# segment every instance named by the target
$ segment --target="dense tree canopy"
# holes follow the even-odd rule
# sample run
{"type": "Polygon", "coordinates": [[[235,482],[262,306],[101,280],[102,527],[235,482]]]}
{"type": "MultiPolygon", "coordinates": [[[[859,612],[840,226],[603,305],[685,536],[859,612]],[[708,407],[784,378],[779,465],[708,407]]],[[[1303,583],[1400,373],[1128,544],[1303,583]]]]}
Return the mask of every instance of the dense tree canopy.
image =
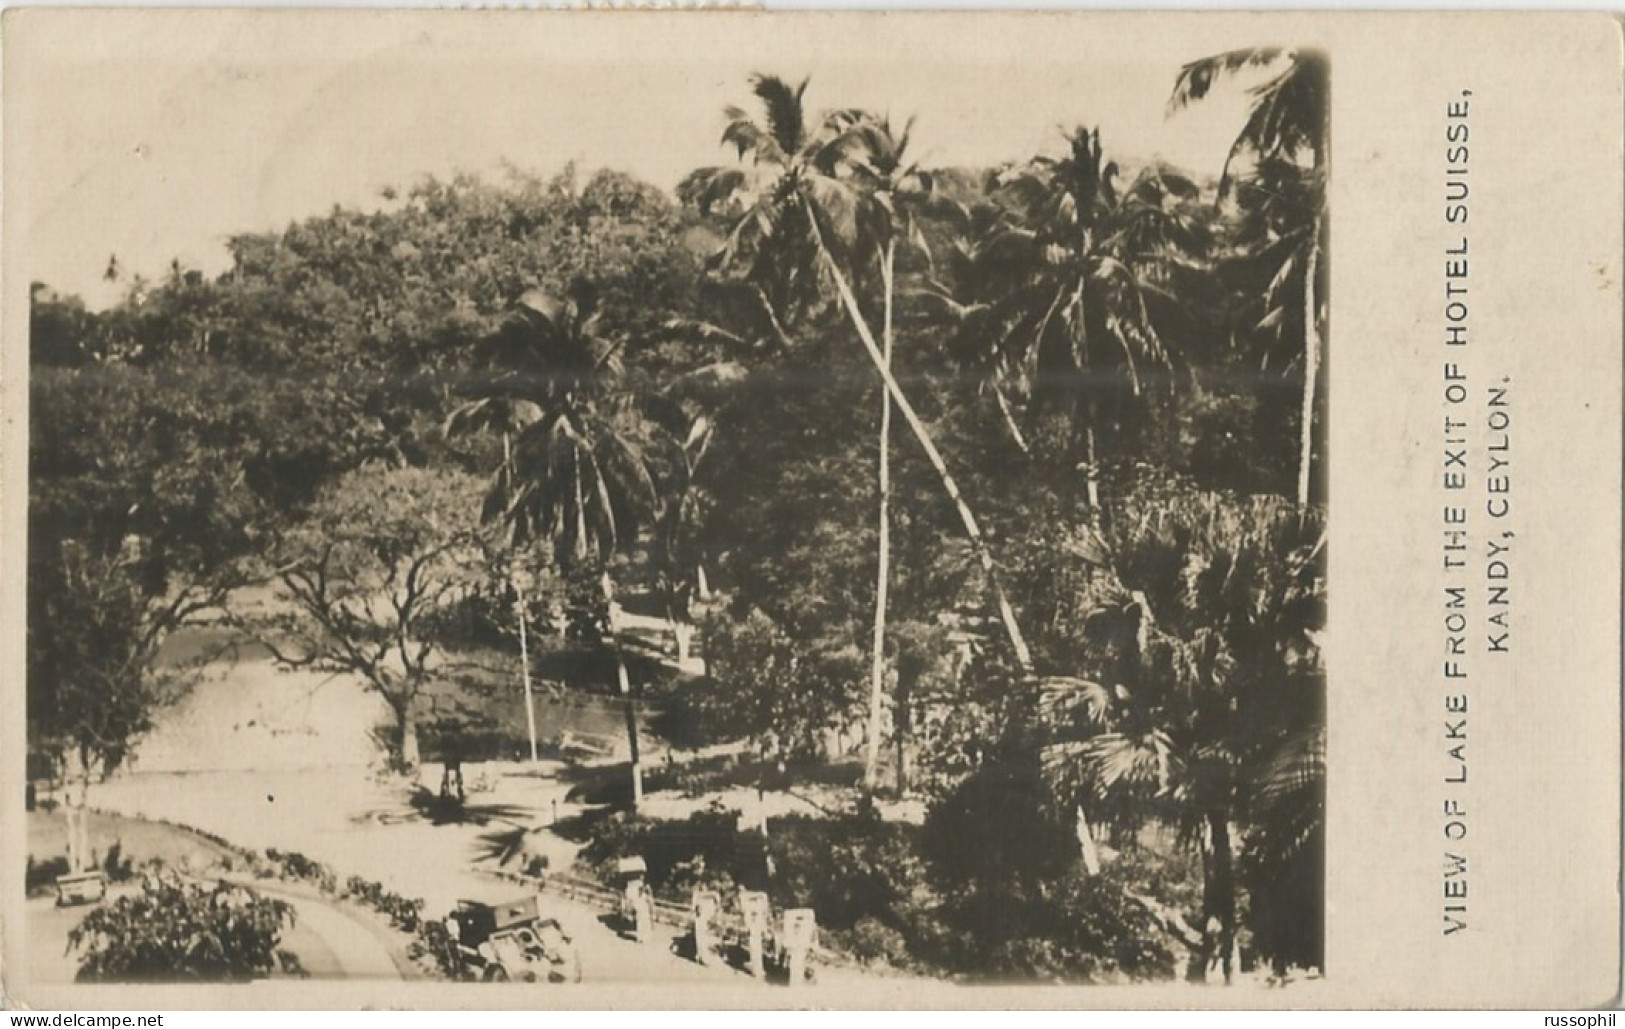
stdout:
{"type": "Polygon", "coordinates": [[[1253,960],[1318,965],[1319,939],[1291,914],[1314,907],[1323,833],[1325,570],[1321,356],[1324,345],[1324,62],[1315,54],[1256,50],[1189,65],[1175,85],[1175,107],[1197,102],[1239,68],[1271,71],[1226,168],[1119,167],[1101,133],[1084,125],[1000,167],[923,169],[908,162],[908,125],[861,109],[808,107],[809,86],[760,75],[749,84],[761,113],[721,112],[730,163],[694,172],[672,197],[618,172],[425,180],[364,210],[339,208],[276,231],[232,237],[229,269],[213,277],[176,265],[101,312],[39,284],[32,290],[28,709],[32,747],[115,770],[187,675],[159,658],[165,640],[186,623],[231,612],[292,665],[347,671],[375,690],[395,713],[393,750],[412,760],[418,697],[472,639],[468,613],[494,603],[519,613],[520,636],[480,637],[480,645],[586,647],[614,666],[637,773],[642,706],[691,705],[709,742],[744,740],[788,777],[866,742],[867,791],[925,795],[932,812],[922,841],[984,836],[988,845],[936,855],[947,919],[1022,912],[975,960],[1031,974],[1165,974],[1171,958],[1144,934],[1162,931],[1225,969],[1241,940],[1253,960]],[[697,675],[686,638],[635,666],[617,617],[624,602],[701,632],[697,675]],[[250,582],[278,584],[281,606],[254,622],[243,603],[250,582]],[[1000,840],[1015,833],[1036,842],[1006,883],[1000,840]]]}

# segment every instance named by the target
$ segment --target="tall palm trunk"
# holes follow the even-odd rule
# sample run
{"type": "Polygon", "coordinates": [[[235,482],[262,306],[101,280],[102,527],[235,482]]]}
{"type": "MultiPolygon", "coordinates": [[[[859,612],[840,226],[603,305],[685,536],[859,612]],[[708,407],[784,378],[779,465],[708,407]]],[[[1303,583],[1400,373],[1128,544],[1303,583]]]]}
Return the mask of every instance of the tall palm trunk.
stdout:
{"type": "Polygon", "coordinates": [[[1222,811],[1210,811],[1206,816],[1207,853],[1205,857],[1204,907],[1205,911],[1204,941],[1210,968],[1216,961],[1226,984],[1231,982],[1234,974],[1233,959],[1236,930],[1235,889],[1232,848],[1227,814],[1222,811]]]}
{"type": "MultiPolygon", "coordinates": [[[[532,762],[538,761],[538,748],[533,693],[528,654],[528,615],[525,596],[516,576],[510,571],[510,584],[515,594],[515,609],[517,617],[521,662],[521,672],[524,694],[530,758],[532,762]]],[[[503,458],[507,480],[511,485],[514,471],[511,452],[511,433],[503,431],[503,458]]]]}
{"type": "Polygon", "coordinates": [[[912,725],[911,706],[911,685],[906,679],[900,676],[894,703],[894,709],[895,783],[899,798],[907,796],[911,787],[911,765],[910,758],[912,725]]]}
{"type": "Polygon", "coordinates": [[[927,430],[894,377],[863,316],[851,287],[825,242],[815,214],[808,203],[807,210],[817,248],[831,274],[844,305],[866,351],[880,374],[890,395],[940,478],[945,491],[954,503],[971,545],[988,579],[1002,624],[1021,671],[1029,674],[1032,669],[1031,653],[1016,621],[1013,609],[999,579],[993,558],[976,520],[927,430]]]}
{"type": "Polygon", "coordinates": [[[1318,218],[1312,228],[1305,270],[1304,295],[1305,343],[1300,438],[1300,455],[1297,491],[1297,499],[1300,506],[1307,506],[1311,497],[1311,474],[1313,453],[1315,402],[1317,393],[1321,346],[1316,305],[1315,281],[1318,272],[1320,224],[1318,218]]]}
{"type": "Polygon", "coordinates": [[[1023,455],[1030,455],[1031,451],[1025,436],[1016,420],[1015,415],[1010,406],[1008,398],[1004,394],[1001,387],[996,383],[992,387],[997,406],[1012,440],[1023,455]]]}
{"type": "MultiPolygon", "coordinates": [[[[889,584],[890,540],[889,523],[890,479],[889,456],[889,439],[891,420],[891,395],[883,387],[878,462],[878,517],[877,576],[867,746],[865,769],[865,785],[872,790],[877,787],[885,674],[885,638],[889,584]]],[[[888,242],[881,263],[884,297],[882,366],[885,374],[890,374],[893,348],[893,264],[895,256],[895,242],[888,242]]]]}
{"type": "Polygon", "coordinates": [[[618,690],[623,700],[624,716],[629,748],[632,792],[632,808],[635,812],[643,800],[643,781],[640,738],[637,715],[624,653],[619,641],[619,616],[613,594],[613,583],[607,571],[601,577],[601,586],[607,609],[609,643],[615,660],[618,690]]]}
{"type": "Polygon", "coordinates": [[[517,615],[522,677],[523,682],[530,758],[532,762],[538,761],[538,753],[536,721],[528,651],[528,619],[524,594],[521,588],[515,583],[515,606],[517,615]]]}
{"type": "Polygon", "coordinates": [[[1085,482],[1089,521],[1096,531],[1104,531],[1104,521],[1100,498],[1100,473],[1098,459],[1098,449],[1095,425],[1096,419],[1096,405],[1091,401],[1086,406],[1087,411],[1083,442],[1083,460],[1085,467],[1085,482]]]}

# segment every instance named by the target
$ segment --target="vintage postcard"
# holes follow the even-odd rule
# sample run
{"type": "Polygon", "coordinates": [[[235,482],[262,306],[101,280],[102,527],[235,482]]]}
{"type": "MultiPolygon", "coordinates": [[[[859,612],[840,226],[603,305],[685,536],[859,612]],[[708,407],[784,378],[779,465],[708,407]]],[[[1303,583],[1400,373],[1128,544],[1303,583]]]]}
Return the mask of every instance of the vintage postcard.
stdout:
{"type": "Polygon", "coordinates": [[[56,1008],[1581,1007],[1611,1004],[1620,986],[1622,25],[1602,14],[9,11],[4,18],[4,683],[0,972],[6,1005],[56,1008]]]}

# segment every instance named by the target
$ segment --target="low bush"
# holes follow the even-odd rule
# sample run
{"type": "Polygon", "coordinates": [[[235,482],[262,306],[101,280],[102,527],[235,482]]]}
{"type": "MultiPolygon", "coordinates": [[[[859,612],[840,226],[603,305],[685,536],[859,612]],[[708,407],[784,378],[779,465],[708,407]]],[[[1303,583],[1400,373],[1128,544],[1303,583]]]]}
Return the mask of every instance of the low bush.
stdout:
{"type": "Polygon", "coordinates": [[[635,855],[642,857],[648,868],[647,881],[658,896],[685,903],[696,886],[725,889],[744,884],[756,889],[762,876],[749,867],[752,855],[759,864],[762,852],[759,841],[742,841],[736,827],[737,815],[715,805],[684,820],[651,820],[620,812],[588,818],[582,825],[586,840],[579,859],[590,876],[606,881],[613,879],[618,858],[635,855]]]}
{"type": "Polygon", "coordinates": [[[635,854],[645,859],[649,884],[660,897],[684,903],[697,885],[721,889],[725,907],[732,907],[738,887],[766,890],[775,908],[814,908],[824,946],[860,961],[977,978],[1102,982],[1172,978],[1177,958],[1164,929],[1130,894],[1144,891],[1174,910],[1190,911],[1199,887],[1187,862],[1138,849],[1119,855],[1102,872],[1090,876],[1079,866],[1075,843],[1061,827],[1046,825],[1040,812],[1011,810],[1020,802],[1020,775],[978,786],[949,804],[926,828],[882,820],[871,812],[832,818],[789,816],[771,820],[768,837],[737,829],[737,815],[716,805],[682,820],[649,820],[621,814],[593,817],[584,823],[583,869],[604,880],[612,877],[617,859],[635,854]],[[994,838],[985,831],[990,823],[1026,835],[994,838]],[[1040,850],[1029,854],[1019,844],[1024,837],[1040,850]]]}
{"type": "Polygon", "coordinates": [[[275,848],[267,848],[265,854],[270,874],[285,881],[306,883],[326,893],[337,893],[337,877],[331,868],[298,852],[280,851],[275,848]]]}
{"type": "Polygon", "coordinates": [[[380,884],[357,876],[350,876],[346,881],[344,895],[387,916],[395,927],[407,933],[417,933],[425,923],[423,918],[424,900],[405,897],[387,889],[380,884]]]}
{"type": "Polygon", "coordinates": [[[58,877],[68,874],[70,867],[67,858],[62,855],[57,855],[42,861],[37,861],[29,854],[25,872],[25,890],[31,894],[37,891],[51,888],[58,877]]]}
{"type": "Polygon", "coordinates": [[[79,979],[88,981],[182,982],[187,981],[234,982],[266,976],[282,964],[278,947],[282,934],[294,925],[294,911],[286,902],[261,896],[248,888],[221,882],[206,887],[162,872],[146,878],[139,893],[123,896],[94,910],[69,933],[69,948],[81,951],[79,979]]]}
{"type": "Polygon", "coordinates": [[[977,978],[1024,979],[1091,983],[1173,978],[1178,964],[1162,930],[1148,912],[1130,898],[1123,872],[1114,866],[1092,876],[1077,867],[1035,892],[972,893],[952,899],[941,912],[942,920],[954,930],[936,941],[943,949],[930,955],[936,961],[977,978]]]}
{"type": "Polygon", "coordinates": [[[865,916],[857,921],[852,928],[842,935],[842,949],[864,964],[901,966],[909,963],[910,957],[907,938],[899,931],[871,916],[865,916]]]}
{"type": "Polygon", "coordinates": [[[108,850],[102,862],[102,871],[109,882],[121,882],[129,880],[133,875],[133,861],[123,854],[122,841],[115,840],[108,850]]]}
{"type": "Polygon", "coordinates": [[[736,813],[714,806],[682,820],[648,820],[620,814],[599,818],[586,825],[587,841],[580,855],[585,871],[605,881],[613,877],[616,859],[637,854],[645,860],[649,884],[658,896],[685,904],[696,887],[718,889],[726,909],[734,906],[739,888],[767,891],[775,908],[813,907],[825,944],[867,962],[908,963],[910,937],[916,935],[934,902],[915,843],[918,828],[863,815],[832,819],[791,816],[772,820],[767,839],[753,831],[739,832],[736,813]]]}

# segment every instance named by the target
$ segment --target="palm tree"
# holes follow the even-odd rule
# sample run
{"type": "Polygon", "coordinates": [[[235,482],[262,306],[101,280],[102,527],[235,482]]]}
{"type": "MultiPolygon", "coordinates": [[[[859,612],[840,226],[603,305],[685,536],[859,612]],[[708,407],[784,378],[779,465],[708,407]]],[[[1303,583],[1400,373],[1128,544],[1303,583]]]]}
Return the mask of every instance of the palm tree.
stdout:
{"type": "Polygon", "coordinates": [[[1201,856],[1204,870],[1203,947],[1229,981],[1236,933],[1237,850],[1243,850],[1264,883],[1318,843],[1324,805],[1324,676],[1316,640],[1324,617],[1324,577],[1318,565],[1323,528],[1287,502],[1265,497],[1241,501],[1214,496],[1195,496],[1151,506],[1109,532],[1110,559],[1098,574],[1099,605],[1091,618],[1091,676],[1045,679],[1044,714],[1053,741],[1042,751],[1047,777],[1057,796],[1077,803],[1093,822],[1133,827],[1149,820],[1171,825],[1201,856]]]}
{"type": "Polygon", "coordinates": [[[1262,347],[1261,368],[1280,367],[1282,376],[1297,374],[1303,377],[1299,406],[1299,452],[1296,494],[1299,504],[1307,504],[1311,496],[1316,402],[1323,345],[1321,328],[1325,322],[1322,253],[1324,245],[1323,183],[1318,172],[1287,161],[1273,158],[1261,161],[1238,181],[1235,191],[1239,212],[1235,227],[1236,261],[1245,274],[1265,283],[1244,313],[1262,347]]]}
{"type": "MultiPolygon", "coordinates": [[[[502,459],[485,498],[482,521],[498,520],[510,507],[514,493],[513,437],[542,416],[542,409],[534,401],[510,393],[499,387],[484,395],[473,399],[453,410],[444,427],[448,437],[481,432],[496,432],[502,440],[502,459]]],[[[530,757],[533,763],[539,759],[534,699],[528,644],[528,601],[514,564],[510,562],[507,571],[508,586],[513,595],[517,625],[530,757]]]]}
{"type": "Polygon", "coordinates": [[[1178,264],[1205,248],[1205,238],[1186,210],[1197,187],[1170,172],[1155,168],[1137,178],[1124,195],[1115,189],[1116,165],[1105,161],[1098,132],[1080,128],[1068,135],[1069,154],[1059,159],[1040,157],[995,177],[993,187],[1006,206],[1006,215],[984,220],[983,236],[957,251],[962,298],[938,285],[937,294],[960,324],[961,350],[985,369],[1014,438],[1026,450],[1028,442],[1008,410],[1004,384],[1014,381],[1035,410],[1062,414],[1069,440],[1060,448],[1066,464],[1082,471],[1087,513],[1096,530],[1103,526],[1099,463],[1100,435],[1113,408],[1140,401],[1156,386],[1171,381],[1172,358],[1161,329],[1181,305],[1166,284],[1178,264]]]}
{"type": "MultiPolygon", "coordinates": [[[[688,662],[694,630],[693,601],[708,599],[704,531],[712,500],[708,481],[713,462],[707,461],[720,423],[751,373],[741,361],[729,356],[721,356],[672,376],[663,388],[642,397],[643,414],[665,431],[670,458],[663,486],[665,497],[655,528],[651,551],[672,632],[679,666],[688,662]]],[[[716,325],[687,319],[671,319],[661,328],[664,335],[690,342],[720,343],[729,350],[755,349],[750,341],[716,325]]]]}
{"type": "MultiPolygon", "coordinates": [[[[913,122],[906,124],[900,134],[894,133],[888,118],[866,118],[853,125],[842,137],[845,165],[867,192],[862,210],[868,223],[863,235],[877,255],[883,301],[881,362],[883,376],[892,372],[898,243],[902,238],[930,257],[914,214],[933,197],[931,177],[905,160],[913,122]]],[[[872,790],[878,785],[878,769],[886,678],[886,631],[890,580],[891,522],[890,440],[892,417],[891,392],[882,388],[877,469],[877,572],[873,627],[869,708],[865,763],[865,785],[872,790]]]]}
{"type": "MultiPolygon", "coordinates": [[[[1204,871],[1203,940],[1208,959],[1219,959],[1227,982],[1232,974],[1231,952],[1236,930],[1234,853],[1231,826],[1236,812],[1241,755],[1225,732],[1216,724],[1231,699],[1221,691],[1201,692],[1201,685],[1153,683],[1142,691],[1117,683],[1109,687],[1093,681],[1058,677],[1044,681],[1052,718],[1065,712],[1083,724],[1085,737],[1051,744],[1042,752],[1049,779],[1063,795],[1087,797],[1089,803],[1077,805],[1081,827],[1093,822],[1131,827],[1154,817],[1170,822],[1201,857],[1204,871]]],[[[1201,657],[1200,650],[1185,641],[1158,641],[1187,659],[1201,657]]],[[[1080,829],[1080,842],[1090,846],[1085,829],[1080,829]]]]}
{"type": "Polygon", "coordinates": [[[928,271],[909,294],[930,321],[949,327],[948,351],[955,360],[975,374],[979,394],[990,394],[1011,442],[1028,459],[1033,451],[1016,411],[1026,392],[1021,369],[1007,349],[1001,347],[994,304],[1005,285],[1003,265],[986,254],[986,248],[998,238],[1008,213],[990,200],[949,206],[953,236],[946,245],[942,274],[937,267],[928,271]]]}
{"type": "Polygon", "coordinates": [[[651,426],[640,416],[632,397],[620,388],[622,344],[599,336],[600,317],[590,288],[579,284],[567,298],[537,290],[525,294],[500,332],[491,341],[496,375],[485,387],[483,396],[453,414],[452,430],[485,422],[515,430],[487,495],[485,515],[504,523],[514,546],[546,540],[561,568],[601,567],[600,588],[609,612],[608,643],[615,660],[618,693],[623,697],[631,761],[633,806],[642,801],[641,746],[629,675],[619,640],[617,610],[608,562],[659,516],[661,505],[650,460],[651,426]]]}
{"type": "Polygon", "coordinates": [[[1325,311],[1320,282],[1326,225],[1323,195],[1324,171],[1328,163],[1329,67],[1325,54],[1307,50],[1284,50],[1272,47],[1234,50],[1187,64],[1180,71],[1168,104],[1170,114],[1206,97],[1218,80],[1249,72],[1265,73],[1263,81],[1248,88],[1252,99],[1247,121],[1229,151],[1221,176],[1221,193],[1231,185],[1236,160],[1250,160],[1256,171],[1280,162],[1307,168],[1314,188],[1313,204],[1305,214],[1303,225],[1289,244],[1275,248],[1281,263],[1272,281],[1271,294],[1278,293],[1277,285],[1292,280],[1301,288],[1303,389],[1300,416],[1300,449],[1297,496],[1300,506],[1310,503],[1318,374],[1322,358],[1325,311]]]}
{"type": "Polygon", "coordinates": [[[887,351],[877,342],[852,286],[850,274],[886,244],[874,234],[897,231],[885,201],[875,199],[874,178],[862,170],[866,163],[883,177],[885,154],[873,146],[885,123],[852,109],[832,112],[810,130],[801,104],[807,83],[794,87],[773,76],[757,75],[751,88],[764,107],[765,122],[759,124],[740,108],[727,108],[728,124],[722,137],[749,165],[705,168],[692,173],[679,188],[680,195],[704,212],[720,207],[734,215],[733,229],[714,260],[717,268],[734,268],[762,286],[779,310],[815,307],[830,282],[886,389],[937,473],[957,512],[989,583],[1007,637],[1020,668],[1030,670],[1031,657],[979,525],[927,429],[893,375],[887,351]]]}

